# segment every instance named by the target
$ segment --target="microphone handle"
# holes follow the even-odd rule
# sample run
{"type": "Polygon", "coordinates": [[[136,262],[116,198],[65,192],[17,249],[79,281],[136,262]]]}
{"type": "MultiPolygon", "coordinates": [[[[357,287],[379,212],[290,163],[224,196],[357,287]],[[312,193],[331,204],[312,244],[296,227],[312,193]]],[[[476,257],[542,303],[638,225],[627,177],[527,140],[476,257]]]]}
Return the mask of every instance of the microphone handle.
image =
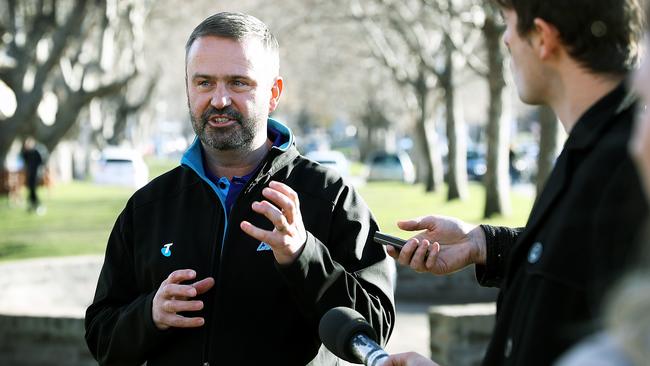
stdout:
{"type": "Polygon", "coordinates": [[[375,342],[363,333],[358,333],[350,339],[352,353],[363,361],[364,365],[371,366],[381,366],[389,355],[375,342]]]}

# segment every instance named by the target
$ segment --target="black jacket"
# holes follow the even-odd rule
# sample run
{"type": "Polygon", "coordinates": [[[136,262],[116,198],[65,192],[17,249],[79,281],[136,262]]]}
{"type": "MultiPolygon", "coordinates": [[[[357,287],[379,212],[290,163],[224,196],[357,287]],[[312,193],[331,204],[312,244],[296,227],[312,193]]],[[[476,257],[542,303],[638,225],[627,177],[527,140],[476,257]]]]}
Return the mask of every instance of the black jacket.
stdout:
{"type": "Polygon", "coordinates": [[[634,119],[635,108],[623,86],[619,86],[589,109],[577,122],[570,134],[543,191],[534,206],[525,229],[512,229],[483,226],[487,236],[487,266],[477,266],[477,276],[481,284],[500,287],[496,326],[483,365],[550,365],[563,352],[578,340],[594,330],[606,290],[623,270],[628,259],[635,254],[633,242],[648,210],[635,168],[628,154],[628,143],[634,119]]]}
{"type": "Polygon", "coordinates": [[[367,207],[358,194],[335,173],[300,156],[293,145],[286,149],[272,148],[261,168],[242,191],[227,218],[214,190],[195,170],[183,165],[158,178],[134,194],[119,217],[111,234],[94,301],[86,313],[86,337],[90,350],[102,365],[137,365],[147,361],[148,365],[249,365],[271,364],[276,365],[336,364],[338,359],[321,346],[317,331],[320,318],[328,309],[337,306],[351,307],[363,314],[385,344],[394,324],[393,288],[394,284],[394,265],[381,245],[374,243],[371,238],[377,226],[367,207]],[[261,228],[272,230],[272,224],[264,217],[253,212],[250,203],[264,199],[260,193],[270,180],[282,181],[292,187],[299,195],[301,212],[308,236],[304,249],[297,261],[288,267],[280,267],[263,244],[242,232],[238,225],[244,219],[261,228]],[[197,280],[213,275],[216,285],[200,298],[205,302],[205,309],[187,316],[205,316],[206,324],[201,328],[159,331],[152,322],[152,300],[160,284],[172,271],[186,268],[197,270],[197,280]],[[164,244],[173,243],[170,257],[163,256],[164,244]]]}

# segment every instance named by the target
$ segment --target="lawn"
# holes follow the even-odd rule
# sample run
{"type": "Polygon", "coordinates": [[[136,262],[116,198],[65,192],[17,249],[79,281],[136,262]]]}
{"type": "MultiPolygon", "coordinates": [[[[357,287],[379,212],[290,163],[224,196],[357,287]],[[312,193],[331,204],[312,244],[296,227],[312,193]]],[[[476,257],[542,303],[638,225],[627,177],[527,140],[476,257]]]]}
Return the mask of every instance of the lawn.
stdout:
{"type": "Polygon", "coordinates": [[[511,194],[512,213],[506,217],[496,217],[489,220],[483,220],[483,215],[485,194],[482,185],[478,183],[470,183],[470,195],[468,199],[462,202],[457,200],[450,202],[446,201],[447,187],[435,193],[425,194],[423,186],[415,186],[398,183],[371,183],[360,187],[359,191],[375,215],[382,231],[402,237],[408,237],[409,233],[400,231],[395,224],[399,220],[408,219],[432,214],[456,217],[472,223],[482,223],[515,227],[524,226],[532,205],[533,199],[530,194],[524,193],[517,190],[511,194]]]}
{"type": "MultiPolygon", "coordinates": [[[[117,216],[133,191],[129,189],[99,186],[84,182],[56,185],[49,191],[41,190],[40,194],[47,208],[47,214],[39,216],[25,212],[24,203],[11,206],[5,197],[0,198],[0,261],[37,257],[91,254],[103,254],[107,238],[117,216]]],[[[383,231],[407,238],[407,233],[400,232],[394,223],[399,219],[409,218],[433,213],[458,217],[471,222],[484,222],[514,226],[524,226],[533,198],[521,193],[512,193],[513,213],[510,217],[487,221],[481,220],[484,196],[482,187],[476,183],[471,185],[471,198],[464,202],[446,203],[444,190],[435,194],[425,194],[421,185],[412,186],[396,183],[372,183],[360,187],[359,191],[375,214],[383,231]]],[[[151,175],[156,176],[174,164],[157,161],[151,175]]]]}
{"type": "Polygon", "coordinates": [[[5,260],[35,257],[92,254],[103,253],[108,234],[118,214],[124,206],[132,190],[120,188],[96,186],[88,183],[77,182],[73,183],[57,185],[49,191],[40,190],[39,194],[47,209],[46,215],[40,216],[26,212],[23,202],[17,206],[10,206],[4,197],[0,199],[0,260],[5,260]]]}

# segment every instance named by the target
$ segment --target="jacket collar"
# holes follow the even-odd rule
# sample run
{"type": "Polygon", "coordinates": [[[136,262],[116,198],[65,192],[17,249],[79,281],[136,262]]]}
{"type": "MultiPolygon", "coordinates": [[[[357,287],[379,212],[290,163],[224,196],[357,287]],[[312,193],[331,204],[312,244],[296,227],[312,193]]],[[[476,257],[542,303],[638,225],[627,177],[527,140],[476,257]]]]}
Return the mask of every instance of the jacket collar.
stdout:
{"type": "Polygon", "coordinates": [[[594,104],[579,118],[571,132],[565,144],[565,149],[584,149],[595,144],[599,138],[610,125],[615,116],[627,110],[635,105],[637,97],[634,93],[629,91],[625,81],[620,83],[617,87],[594,104]]]}
{"type": "MultiPolygon", "coordinates": [[[[226,197],[214,184],[208,177],[203,164],[201,143],[197,136],[193,142],[183,155],[181,161],[181,165],[188,167],[192,170],[204,181],[210,186],[217,195],[222,203],[225,202],[226,197]]],[[[279,146],[273,146],[271,150],[264,159],[268,162],[270,157],[275,158],[290,150],[294,143],[294,137],[290,129],[285,125],[276,120],[269,118],[267,121],[267,129],[271,129],[280,134],[280,142],[279,146]]]]}

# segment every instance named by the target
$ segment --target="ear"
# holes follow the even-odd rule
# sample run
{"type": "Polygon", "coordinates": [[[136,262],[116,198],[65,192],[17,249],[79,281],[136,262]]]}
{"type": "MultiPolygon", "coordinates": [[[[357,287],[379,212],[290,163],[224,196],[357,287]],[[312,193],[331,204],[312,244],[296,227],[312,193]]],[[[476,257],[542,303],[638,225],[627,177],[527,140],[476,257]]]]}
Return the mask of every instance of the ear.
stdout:
{"type": "Polygon", "coordinates": [[[535,18],[534,21],[535,35],[532,40],[534,48],[539,58],[543,60],[547,60],[556,55],[562,48],[562,43],[559,32],[555,26],[540,18],[535,18]]]}
{"type": "Polygon", "coordinates": [[[283,81],[282,77],[278,76],[275,80],[273,85],[271,89],[271,96],[269,104],[269,113],[272,113],[277,107],[279,103],[279,101],[283,88],[283,81]]]}

